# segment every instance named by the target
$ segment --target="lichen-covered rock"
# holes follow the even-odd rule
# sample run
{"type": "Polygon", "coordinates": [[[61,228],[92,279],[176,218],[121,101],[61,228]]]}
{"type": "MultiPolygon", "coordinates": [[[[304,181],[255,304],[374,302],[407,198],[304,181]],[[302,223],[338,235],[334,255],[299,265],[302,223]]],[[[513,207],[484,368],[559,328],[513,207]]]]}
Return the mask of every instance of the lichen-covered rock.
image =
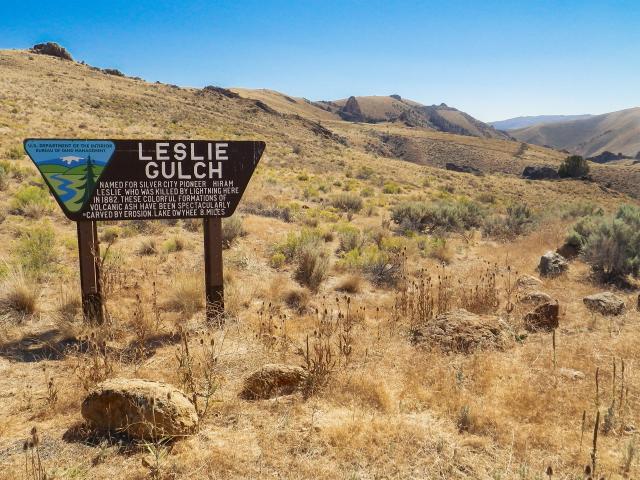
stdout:
{"type": "Polygon", "coordinates": [[[505,332],[504,324],[497,317],[486,315],[478,315],[463,309],[452,310],[452,311],[440,314],[434,319],[421,326],[414,328],[411,332],[412,343],[419,345],[430,345],[435,346],[446,352],[472,353],[474,351],[484,349],[505,349],[510,337],[505,332]]]}
{"type": "Polygon", "coordinates": [[[557,301],[552,301],[540,304],[532,311],[526,314],[524,318],[524,325],[527,330],[532,332],[539,331],[551,331],[555,329],[559,326],[559,305],[557,301]]]}
{"type": "Polygon", "coordinates": [[[134,439],[160,439],[186,436],[196,432],[198,425],[198,417],[194,405],[181,391],[166,383],[137,379],[125,379],[119,378],[105,381],[97,386],[82,402],[81,412],[86,421],[96,429],[116,433],[122,433],[134,439]]]}
{"type": "Polygon", "coordinates": [[[623,299],[610,292],[602,292],[600,293],[594,294],[583,298],[583,302],[590,311],[599,313],[608,316],[616,316],[622,314],[625,308],[625,303],[623,299]]]}
{"type": "Polygon", "coordinates": [[[52,56],[60,58],[65,60],[74,61],[71,55],[65,48],[54,42],[48,42],[34,45],[31,50],[34,53],[52,56]]]}
{"type": "Polygon", "coordinates": [[[552,297],[546,293],[535,290],[531,290],[533,291],[528,291],[520,295],[518,299],[520,303],[528,305],[532,305],[536,306],[545,303],[549,303],[553,301],[552,297]]]}
{"type": "Polygon", "coordinates": [[[542,276],[552,277],[557,276],[565,272],[568,268],[568,263],[562,255],[552,251],[548,251],[541,257],[538,269],[542,276]]]}
{"type": "Polygon", "coordinates": [[[239,395],[242,398],[248,400],[268,399],[278,396],[289,395],[298,391],[301,389],[306,378],[306,372],[302,367],[280,364],[266,364],[258,370],[254,372],[244,380],[242,389],[239,395]]]}
{"type": "Polygon", "coordinates": [[[538,289],[544,283],[536,277],[529,275],[521,275],[516,281],[515,285],[517,289],[526,291],[531,290],[538,289]]]}

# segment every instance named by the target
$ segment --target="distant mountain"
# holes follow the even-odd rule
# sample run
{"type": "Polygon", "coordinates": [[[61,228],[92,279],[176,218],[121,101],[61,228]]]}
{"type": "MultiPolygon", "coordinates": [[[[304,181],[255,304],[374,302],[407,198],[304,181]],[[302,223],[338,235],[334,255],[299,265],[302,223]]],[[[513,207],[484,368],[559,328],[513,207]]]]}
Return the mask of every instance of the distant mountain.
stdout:
{"type": "Polygon", "coordinates": [[[488,124],[499,130],[507,131],[538,125],[585,119],[590,117],[593,115],[585,114],[583,115],[550,115],[528,116],[522,116],[499,121],[489,122],[488,124]]]}
{"type": "Polygon", "coordinates": [[[491,126],[476,119],[464,112],[448,106],[443,103],[439,105],[426,106],[412,100],[404,99],[398,95],[389,96],[352,96],[346,99],[331,101],[316,102],[321,107],[336,114],[342,119],[347,121],[367,123],[400,122],[411,127],[422,127],[444,132],[488,138],[510,139],[509,135],[499,131],[491,126]]]}
{"type": "Polygon", "coordinates": [[[532,126],[520,129],[510,130],[509,134],[520,141],[567,150],[573,153],[589,157],[596,156],[606,151],[631,157],[635,157],[640,150],[640,107],[638,107],[576,120],[532,126]]]}

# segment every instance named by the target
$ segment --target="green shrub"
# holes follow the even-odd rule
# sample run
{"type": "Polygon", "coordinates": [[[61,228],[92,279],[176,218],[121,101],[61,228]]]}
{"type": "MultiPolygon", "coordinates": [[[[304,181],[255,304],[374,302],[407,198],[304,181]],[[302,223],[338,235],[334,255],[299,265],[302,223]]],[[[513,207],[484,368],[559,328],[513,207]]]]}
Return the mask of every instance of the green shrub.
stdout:
{"type": "Polygon", "coordinates": [[[361,197],[357,195],[348,193],[341,193],[331,198],[331,205],[336,208],[343,211],[347,212],[356,213],[360,211],[363,205],[363,201],[361,197]]]}
{"type": "Polygon", "coordinates": [[[306,244],[296,253],[296,266],[295,279],[315,292],[318,288],[328,275],[329,267],[329,256],[326,250],[313,244],[306,244]]]}
{"type": "Polygon", "coordinates": [[[287,260],[284,254],[280,252],[276,252],[271,255],[271,256],[269,260],[269,263],[271,267],[275,269],[279,269],[283,267],[287,260]]]}
{"type": "Polygon", "coordinates": [[[234,241],[240,237],[246,235],[243,225],[243,220],[237,216],[233,216],[228,218],[224,218],[222,221],[222,238],[223,248],[230,248],[234,241]]]}
{"type": "Polygon", "coordinates": [[[346,252],[361,247],[364,242],[364,238],[360,230],[356,227],[349,224],[345,224],[337,227],[337,232],[339,243],[338,252],[346,252]]]}
{"type": "Polygon", "coordinates": [[[532,211],[526,204],[518,203],[508,205],[506,215],[495,215],[489,218],[484,224],[482,229],[484,234],[494,238],[512,239],[518,236],[529,232],[536,223],[536,219],[532,211]]]}
{"type": "Polygon", "coordinates": [[[349,270],[361,271],[368,276],[372,283],[379,285],[393,286],[397,283],[401,275],[400,262],[400,256],[382,250],[375,244],[370,244],[360,248],[356,248],[346,253],[338,263],[339,267],[349,270]]]}
{"type": "Polygon", "coordinates": [[[452,201],[448,200],[441,200],[430,203],[414,201],[400,203],[392,209],[391,216],[392,220],[402,228],[410,231],[421,232],[425,229],[447,231],[461,231],[480,226],[482,223],[484,214],[482,209],[478,203],[467,200],[452,201]]]}
{"type": "Polygon", "coordinates": [[[284,241],[278,243],[273,246],[273,253],[279,253],[283,254],[287,262],[292,261],[301,249],[308,245],[321,246],[324,242],[322,232],[316,228],[304,228],[299,232],[290,232],[284,241]]]}
{"type": "Polygon", "coordinates": [[[579,249],[594,271],[605,281],[618,281],[630,274],[637,277],[640,270],[640,207],[625,205],[620,207],[614,216],[605,217],[599,216],[593,216],[585,218],[576,223],[567,236],[567,243],[579,249]]]}
{"type": "Polygon", "coordinates": [[[384,184],[382,191],[385,194],[397,194],[401,192],[401,188],[397,183],[393,182],[388,182],[384,184]]]}
{"type": "Polygon", "coordinates": [[[173,253],[178,252],[184,250],[185,246],[185,242],[182,238],[178,236],[174,236],[173,238],[167,240],[163,245],[163,250],[167,253],[173,253]]]}
{"type": "Polygon", "coordinates": [[[0,191],[6,189],[8,181],[8,173],[4,166],[0,165],[0,191]]]}
{"type": "Polygon", "coordinates": [[[565,178],[579,178],[588,175],[590,168],[588,162],[582,157],[578,155],[573,155],[566,158],[560,166],[558,171],[559,176],[565,178]]]}
{"type": "Polygon", "coordinates": [[[25,272],[30,273],[38,274],[48,267],[58,259],[55,233],[51,227],[45,224],[33,228],[24,232],[18,241],[16,249],[19,262],[25,272]]]}
{"type": "Polygon", "coordinates": [[[31,185],[23,187],[16,192],[11,202],[10,207],[12,212],[34,218],[38,218],[52,210],[52,204],[49,192],[39,187],[31,185]]]}
{"type": "Polygon", "coordinates": [[[364,166],[360,168],[356,174],[356,178],[363,180],[365,180],[371,178],[375,172],[372,168],[367,166],[364,166]]]}

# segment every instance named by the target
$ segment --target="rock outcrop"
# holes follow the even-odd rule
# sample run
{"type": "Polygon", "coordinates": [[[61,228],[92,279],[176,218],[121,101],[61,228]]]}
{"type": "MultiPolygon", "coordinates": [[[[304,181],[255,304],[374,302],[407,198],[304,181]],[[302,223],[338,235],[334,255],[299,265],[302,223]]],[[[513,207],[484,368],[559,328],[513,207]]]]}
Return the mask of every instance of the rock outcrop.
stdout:
{"type": "Polygon", "coordinates": [[[548,277],[555,277],[565,272],[568,268],[568,263],[562,255],[552,251],[547,251],[541,258],[538,268],[541,275],[548,277]]]}
{"type": "Polygon", "coordinates": [[[449,162],[445,164],[446,170],[477,175],[481,175],[482,171],[477,168],[471,166],[465,165],[460,165],[453,163],[449,162]]]}
{"type": "Polygon", "coordinates": [[[354,96],[350,96],[343,107],[338,112],[342,119],[347,121],[362,122],[366,121],[359,104],[357,100],[354,96]]]}
{"type": "Polygon", "coordinates": [[[557,170],[555,168],[547,166],[527,166],[523,171],[522,176],[523,178],[533,180],[539,180],[558,179],[559,177],[557,170]]]}
{"type": "Polygon", "coordinates": [[[419,327],[414,328],[411,332],[412,342],[418,345],[435,346],[448,353],[471,353],[476,350],[489,349],[504,349],[509,341],[503,323],[497,317],[486,315],[478,315],[463,309],[452,310],[452,311],[440,314],[434,319],[419,327]]]}
{"type": "Polygon", "coordinates": [[[69,61],[74,61],[71,55],[65,48],[54,42],[48,42],[34,45],[31,49],[32,53],[40,54],[57,57],[69,61]]]}
{"type": "Polygon", "coordinates": [[[301,367],[281,364],[266,364],[258,370],[254,372],[244,380],[242,389],[239,395],[242,399],[251,400],[268,399],[273,397],[292,394],[300,390],[305,382],[306,376],[305,370],[301,367]]]}
{"type": "Polygon", "coordinates": [[[551,331],[555,329],[559,326],[559,304],[556,300],[550,302],[546,302],[536,306],[534,310],[526,314],[524,318],[524,325],[526,329],[531,332],[544,331],[551,331]]]}
{"type": "Polygon", "coordinates": [[[553,298],[545,292],[534,290],[529,290],[520,295],[518,299],[520,303],[528,305],[532,305],[536,306],[545,303],[553,302],[553,298]]]}
{"type": "Polygon", "coordinates": [[[610,292],[602,292],[600,293],[594,294],[583,298],[583,302],[588,309],[593,312],[599,313],[606,316],[616,316],[622,314],[625,308],[625,303],[623,299],[616,295],[610,292]]]}
{"type": "Polygon", "coordinates": [[[98,430],[124,434],[135,439],[160,439],[186,436],[196,432],[198,425],[198,417],[195,407],[187,397],[177,388],[165,383],[139,379],[126,379],[118,378],[105,381],[97,386],[84,400],[81,407],[81,414],[91,426],[98,430]]]}

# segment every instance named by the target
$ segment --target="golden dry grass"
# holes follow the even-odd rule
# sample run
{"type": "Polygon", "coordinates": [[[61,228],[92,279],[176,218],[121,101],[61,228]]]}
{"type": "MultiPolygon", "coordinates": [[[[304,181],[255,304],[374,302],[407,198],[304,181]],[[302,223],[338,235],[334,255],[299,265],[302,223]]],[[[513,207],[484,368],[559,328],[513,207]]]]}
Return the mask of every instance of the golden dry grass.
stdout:
{"type": "MultiPolygon", "coordinates": [[[[74,226],[56,209],[45,215],[56,238],[58,258],[34,278],[42,292],[38,315],[21,322],[0,318],[0,478],[20,478],[24,470],[23,441],[37,424],[43,464],[53,478],[150,478],[150,470],[141,463],[150,453],[143,448],[96,441],[82,434],[79,406],[88,388],[103,378],[118,376],[164,380],[182,388],[175,343],[178,331],[187,332],[197,350],[200,339],[213,337],[218,360],[212,372],[218,385],[212,408],[196,436],[180,441],[161,459],[161,478],[347,478],[540,479],[550,464],[560,479],[579,478],[589,456],[595,410],[595,370],[600,369],[600,409],[603,416],[612,399],[612,368],[617,361],[617,399],[622,359],[625,363],[625,394],[614,431],[599,436],[598,469],[609,478],[622,478],[626,452],[640,422],[638,406],[640,318],[634,308],[636,291],[617,291],[627,300],[628,312],[614,320],[593,317],[582,304],[583,296],[604,289],[590,278],[588,266],[577,259],[559,279],[546,280],[541,288],[561,303],[554,372],[551,334],[536,333],[504,350],[452,355],[413,347],[408,338],[409,319],[394,314],[395,290],[370,282],[366,272],[345,265],[337,234],[349,224],[386,252],[406,252],[405,272],[411,279],[422,270],[436,277],[446,259],[448,275],[471,285],[488,263],[497,266],[499,303],[494,309],[517,335],[522,328],[522,307],[506,314],[509,273],[534,274],[540,254],[561,244],[571,220],[562,215],[575,202],[591,202],[609,211],[632,198],[583,182],[528,182],[506,173],[520,143],[434,133],[392,125],[356,125],[327,119],[323,125],[347,139],[348,146],[313,132],[308,121],[263,111],[251,101],[106,75],[89,68],[22,52],[0,52],[0,159],[13,166],[0,197],[0,257],[11,266],[21,261],[15,250],[22,232],[43,221],[9,212],[9,205],[25,179],[37,184],[37,175],[26,159],[10,160],[2,156],[27,136],[86,137],[263,138],[269,147],[241,203],[246,233],[224,251],[226,300],[230,316],[221,330],[206,325],[202,303],[202,234],[195,221],[100,224],[101,239],[112,243],[103,266],[109,323],[102,327],[87,325],[74,314],[78,301],[59,292],[78,285],[74,226]],[[479,231],[447,234],[446,251],[428,247],[436,236],[424,233],[404,237],[388,217],[393,206],[405,200],[478,200],[493,214],[515,201],[528,204],[539,218],[534,231],[507,243],[482,237],[479,231]],[[267,362],[302,364],[299,348],[312,336],[325,309],[335,319],[349,309],[351,354],[340,357],[325,386],[306,399],[299,395],[255,402],[237,399],[243,378],[267,362]],[[329,276],[313,294],[296,283],[294,261],[272,266],[275,245],[312,228],[331,256],[329,276]],[[372,154],[385,130],[430,146],[435,157],[445,159],[460,154],[495,167],[496,174],[477,177],[372,154]],[[362,193],[363,210],[350,216],[330,206],[330,196],[343,192],[362,193]],[[155,255],[136,255],[143,240],[152,236],[158,247],[155,255]],[[586,378],[575,381],[559,373],[561,367],[582,371],[586,378]],[[582,411],[587,411],[586,434],[580,447],[582,411]],[[56,402],[50,401],[49,379],[58,391],[56,402]],[[182,248],[161,248],[180,237],[182,248]],[[384,193],[385,184],[395,183],[397,193],[384,193]],[[82,345],[106,345],[105,354],[82,345]]],[[[522,155],[527,163],[540,157],[557,162],[554,152],[531,146],[522,155]]],[[[629,478],[637,477],[640,466],[634,457],[629,478]]]]}

